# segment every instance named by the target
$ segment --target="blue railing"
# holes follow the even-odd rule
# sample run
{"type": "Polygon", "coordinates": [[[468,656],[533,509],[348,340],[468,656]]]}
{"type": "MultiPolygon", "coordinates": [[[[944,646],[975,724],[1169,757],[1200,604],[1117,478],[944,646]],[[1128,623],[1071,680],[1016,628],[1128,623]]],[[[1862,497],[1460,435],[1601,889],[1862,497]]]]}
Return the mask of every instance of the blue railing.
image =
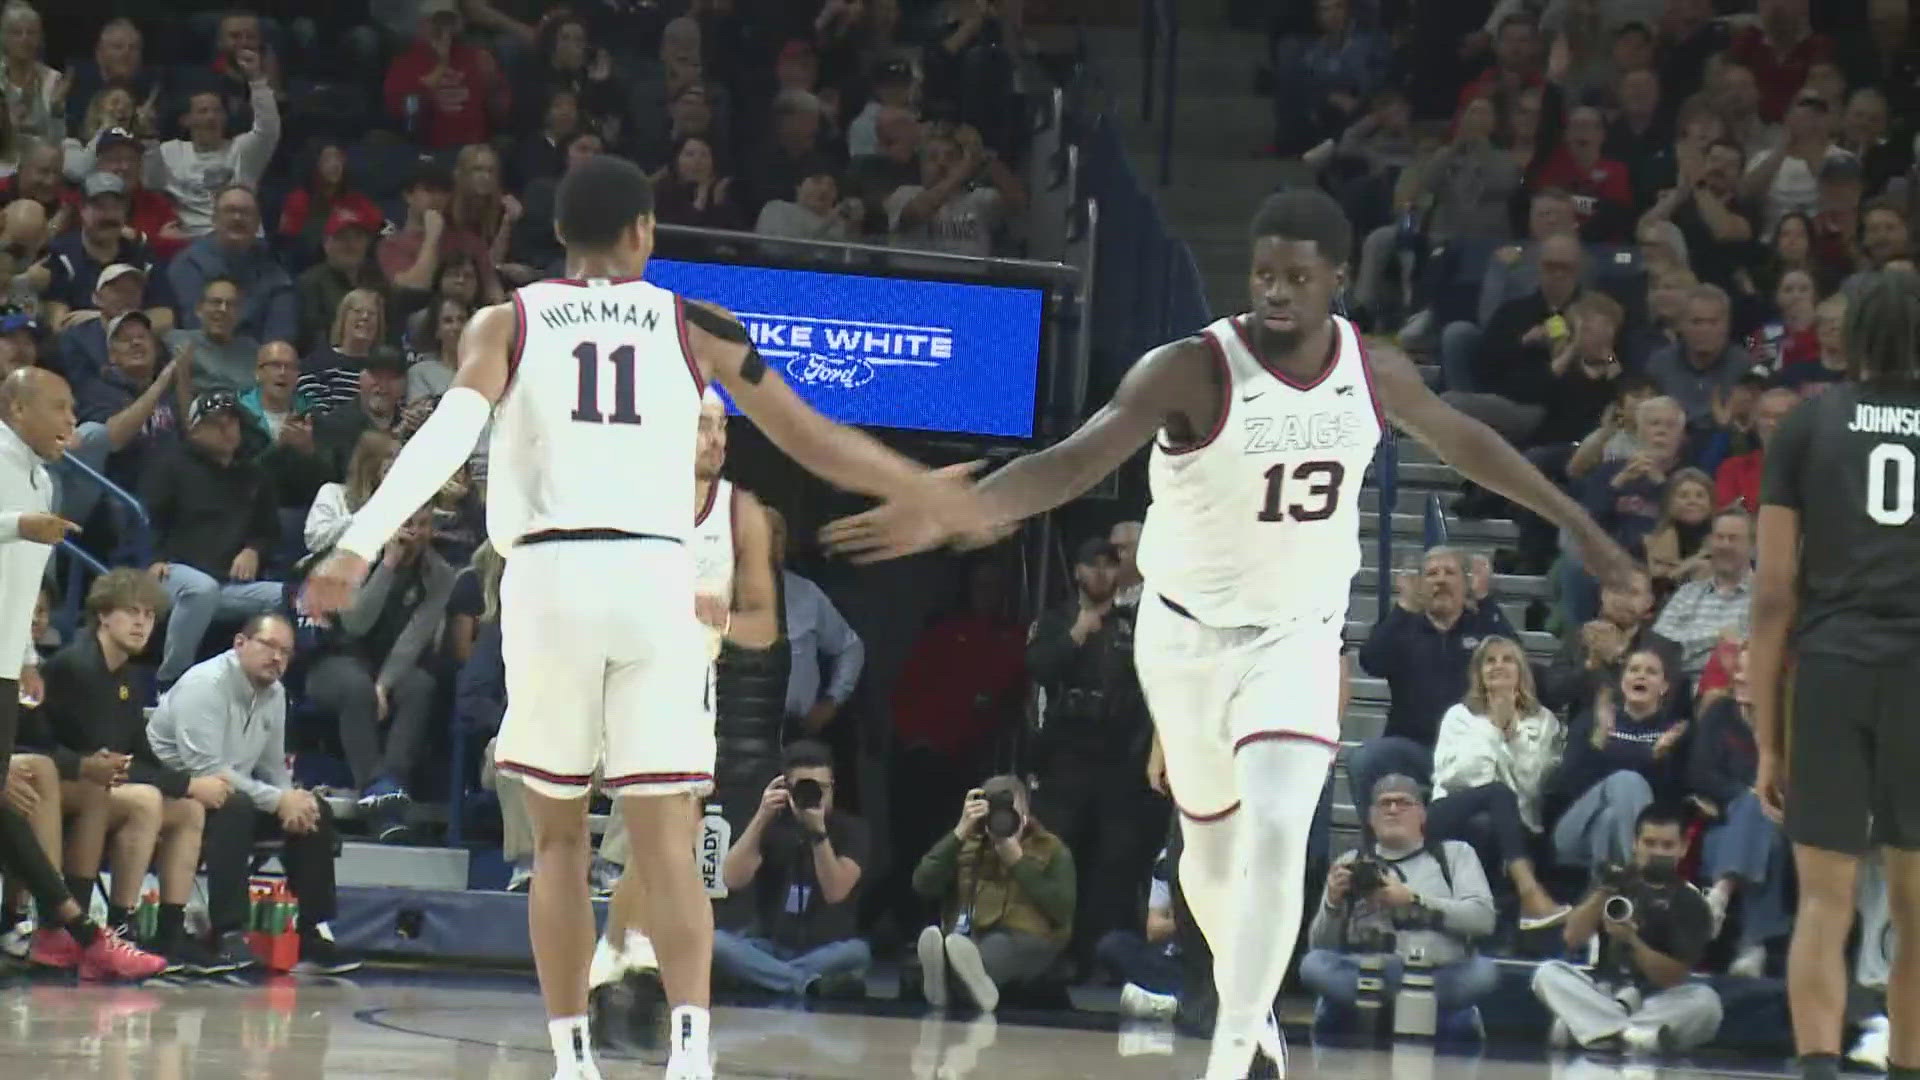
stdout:
{"type": "Polygon", "coordinates": [[[1438,494],[1429,494],[1425,502],[1424,510],[1423,531],[1424,549],[1428,550],[1447,544],[1449,531],[1447,526],[1444,507],[1438,494]]]}
{"type": "Polygon", "coordinates": [[[1141,114],[1143,121],[1154,121],[1156,84],[1159,91],[1159,118],[1158,185],[1164,187],[1170,185],[1172,174],[1172,144],[1177,78],[1179,35],[1178,0],[1141,0],[1142,92],[1141,114]]]}
{"type": "MultiPolygon", "coordinates": [[[[147,566],[151,561],[151,520],[146,510],[136,497],[70,453],[56,467],[63,483],[90,483],[96,485],[104,495],[125,506],[123,548],[134,565],[147,566]]],[[[79,609],[86,591],[88,576],[104,574],[109,570],[108,563],[68,538],[58,546],[68,556],[65,587],[57,615],[58,622],[63,631],[71,631],[78,623],[79,609]]]]}

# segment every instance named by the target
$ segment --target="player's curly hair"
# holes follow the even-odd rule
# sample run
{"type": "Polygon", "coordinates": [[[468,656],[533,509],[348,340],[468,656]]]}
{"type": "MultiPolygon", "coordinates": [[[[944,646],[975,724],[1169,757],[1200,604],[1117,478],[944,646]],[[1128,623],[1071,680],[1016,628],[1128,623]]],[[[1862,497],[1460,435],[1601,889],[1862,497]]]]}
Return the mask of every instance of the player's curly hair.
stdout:
{"type": "Polygon", "coordinates": [[[1254,214],[1249,231],[1250,242],[1268,238],[1314,242],[1320,254],[1336,266],[1345,266],[1352,255],[1352,227],[1342,207],[1330,196],[1318,188],[1295,188],[1268,196],[1254,214]]]}
{"type": "Polygon", "coordinates": [[[1920,276],[1906,270],[1874,272],[1856,289],[1847,306],[1845,328],[1846,351],[1856,380],[1878,389],[1920,391],[1920,276]]]}

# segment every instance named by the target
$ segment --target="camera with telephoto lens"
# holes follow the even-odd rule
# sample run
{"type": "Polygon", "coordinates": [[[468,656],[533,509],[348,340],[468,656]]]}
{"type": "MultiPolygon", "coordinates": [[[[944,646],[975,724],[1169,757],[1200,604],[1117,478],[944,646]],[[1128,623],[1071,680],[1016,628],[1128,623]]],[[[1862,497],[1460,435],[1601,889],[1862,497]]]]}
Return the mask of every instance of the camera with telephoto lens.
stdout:
{"type": "Polygon", "coordinates": [[[1367,899],[1384,887],[1389,879],[1389,873],[1383,863],[1375,859],[1363,856],[1355,859],[1349,866],[1350,876],[1350,892],[1356,899],[1367,899]]]}
{"type": "Polygon", "coordinates": [[[1631,888],[1637,877],[1635,869],[1628,865],[1613,863],[1601,867],[1596,873],[1595,883],[1598,888],[1617,893],[1623,892],[1631,888]]]}
{"type": "Polygon", "coordinates": [[[985,830],[995,840],[1003,840],[1013,836],[1019,831],[1021,822],[1019,813],[1015,806],[1013,793],[1005,791],[995,791],[983,796],[989,808],[985,818],[985,830]]]}
{"type": "Polygon", "coordinates": [[[815,810],[821,806],[824,796],[823,786],[816,779],[804,778],[793,782],[789,788],[791,806],[797,811],[815,810]]]}

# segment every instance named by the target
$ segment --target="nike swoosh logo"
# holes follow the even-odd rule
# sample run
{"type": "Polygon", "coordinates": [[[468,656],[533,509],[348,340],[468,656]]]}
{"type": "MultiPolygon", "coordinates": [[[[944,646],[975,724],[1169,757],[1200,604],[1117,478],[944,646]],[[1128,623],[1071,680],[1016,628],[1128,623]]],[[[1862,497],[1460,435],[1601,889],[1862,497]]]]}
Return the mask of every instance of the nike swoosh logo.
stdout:
{"type": "Polygon", "coordinates": [[[1351,385],[1339,386],[1335,391],[1337,395],[1349,395],[1353,393],[1354,388],[1351,385]]]}
{"type": "Polygon", "coordinates": [[[1251,402],[1263,396],[1265,392],[1242,395],[1241,401],[1245,402],[1251,402]]]}

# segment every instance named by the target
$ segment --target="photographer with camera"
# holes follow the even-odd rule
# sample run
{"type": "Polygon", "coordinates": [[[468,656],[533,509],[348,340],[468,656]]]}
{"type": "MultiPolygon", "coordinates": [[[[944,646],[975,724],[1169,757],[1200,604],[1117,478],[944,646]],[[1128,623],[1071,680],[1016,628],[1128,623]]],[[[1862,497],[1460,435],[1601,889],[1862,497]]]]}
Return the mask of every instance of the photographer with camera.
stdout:
{"type": "Polygon", "coordinates": [[[1082,542],[1075,557],[1073,599],[1044,613],[1033,626],[1026,649],[1027,670],[1044,691],[1043,719],[1036,744],[1039,801],[1049,823],[1075,852],[1081,910],[1073,943],[1074,958],[1084,965],[1093,959],[1096,942],[1104,933],[1136,926],[1139,883],[1153,861],[1153,839],[1165,835],[1167,804],[1148,790],[1144,775],[1151,739],[1151,723],[1133,666],[1133,631],[1137,609],[1119,605],[1118,590],[1123,566],[1119,550],[1103,534],[1082,542]]]}
{"type": "Polygon", "coordinates": [[[755,921],[751,935],[716,929],[713,961],[717,973],[764,990],[793,995],[864,996],[864,978],[872,959],[869,944],[857,935],[855,899],[868,856],[868,830],[864,820],[834,808],[831,751],[822,743],[802,739],[785,748],[783,772],[766,786],[756,813],[724,857],[721,874],[728,889],[735,893],[753,886],[755,921]]]}
{"type": "Polygon", "coordinates": [[[1430,968],[1438,1024],[1471,1009],[1497,986],[1498,972],[1492,960],[1474,953],[1472,941],[1495,930],[1496,910],[1484,869],[1471,846],[1461,841],[1428,842],[1425,830],[1427,813],[1423,790],[1413,778],[1397,773],[1384,776],[1374,785],[1369,813],[1372,844],[1338,858],[1328,875],[1325,894],[1309,928],[1309,952],[1300,963],[1300,979],[1317,997],[1316,1026],[1333,1029],[1352,1021],[1362,993],[1362,971],[1377,962],[1384,1000],[1398,996],[1407,968],[1430,968]]]}
{"type": "Polygon", "coordinates": [[[1682,878],[1677,865],[1685,850],[1682,811],[1662,802],[1644,808],[1636,818],[1631,864],[1607,866],[1597,872],[1595,888],[1568,916],[1563,936],[1570,951],[1584,951],[1597,934],[1605,934],[1591,973],[1564,961],[1548,961],[1537,970],[1531,987],[1554,1017],[1552,1045],[1659,1053],[1684,1051],[1705,1044],[1717,1033],[1723,1005],[1711,985],[1689,979],[1715,933],[1707,898],[1682,878]]]}
{"type": "Polygon", "coordinates": [[[1076,896],[1074,863],[1067,846],[1031,815],[1027,786],[1014,776],[999,775],[968,792],[958,824],[923,857],[912,875],[916,893],[941,904],[941,924],[924,928],[916,944],[926,1001],[936,1009],[947,1004],[949,969],[983,1013],[993,1013],[1005,983],[1035,978],[1050,969],[1071,938],[1076,896]]]}

